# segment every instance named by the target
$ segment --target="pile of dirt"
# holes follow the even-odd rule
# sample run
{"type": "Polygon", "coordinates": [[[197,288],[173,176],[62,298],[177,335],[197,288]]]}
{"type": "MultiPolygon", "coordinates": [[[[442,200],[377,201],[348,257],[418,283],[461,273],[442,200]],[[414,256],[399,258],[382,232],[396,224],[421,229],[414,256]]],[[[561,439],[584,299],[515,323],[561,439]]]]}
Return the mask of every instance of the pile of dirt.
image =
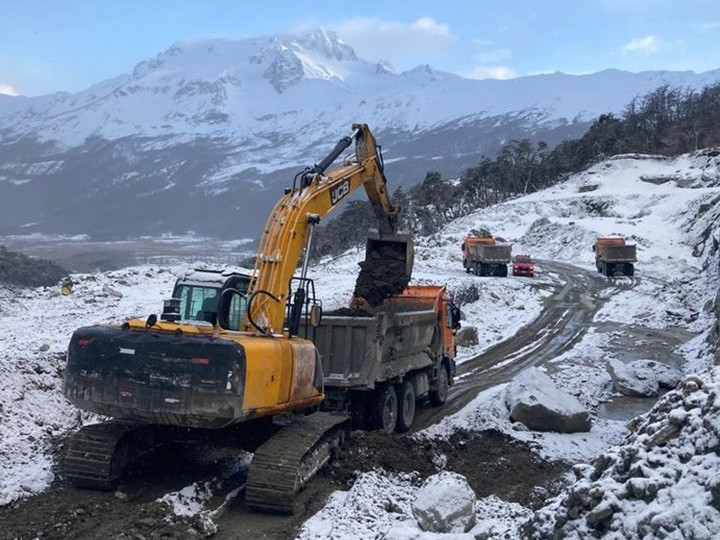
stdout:
{"type": "Polygon", "coordinates": [[[399,294],[406,288],[410,280],[410,276],[407,271],[407,245],[400,242],[377,243],[373,250],[369,250],[364,261],[359,263],[361,269],[357,279],[354,294],[366,300],[370,306],[374,307],[380,305],[384,299],[392,295],[399,294]]]}
{"type": "Polygon", "coordinates": [[[325,315],[330,316],[355,317],[372,317],[373,314],[363,309],[357,308],[341,308],[325,313],[325,315]]]}
{"type": "Polygon", "coordinates": [[[563,477],[571,468],[570,464],[560,461],[548,461],[541,458],[527,446],[496,430],[469,433],[459,432],[448,441],[440,440],[420,440],[407,436],[391,436],[377,432],[353,432],[352,437],[341,458],[332,464],[327,473],[339,484],[350,485],[359,472],[365,472],[378,468],[395,473],[417,471],[423,479],[442,470],[450,470],[465,476],[478,497],[485,497],[493,494],[504,500],[518,503],[533,509],[543,505],[546,497],[559,491],[563,485],[563,477]]]}

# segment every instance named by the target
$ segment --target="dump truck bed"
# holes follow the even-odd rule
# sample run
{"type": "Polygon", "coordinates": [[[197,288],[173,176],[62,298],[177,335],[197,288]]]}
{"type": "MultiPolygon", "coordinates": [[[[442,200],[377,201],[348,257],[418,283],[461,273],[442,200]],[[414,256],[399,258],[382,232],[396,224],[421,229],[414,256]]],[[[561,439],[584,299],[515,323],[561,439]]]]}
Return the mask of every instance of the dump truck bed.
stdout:
{"type": "Polygon", "coordinates": [[[636,249],[636,245],[626,245],[622,246],[616,245],[605,245],[600,247],[600,258],[608,262],[626,262],[631,263],[637,261],[636,249]]]}
{"type": "Polygon", "coordinates": [[[413,370],[431,366],[434,360],[428,352],[436,332],[438,313],[432,309],[408,311],[391,311],[379,312],[372,316],[349,316],[328,314],[323,316],[321,324],[316,330],[315,343],[321,356],[326,386],[357,389],[372,389],[377,384],[405,374],[413,370]]]}
{"type": "Polygon", "coordinates": [[[511,254],[512,246],[509,244],[494,244],[494,245],[478,243],[469,244],[468,250],[469,254],[469,260],[474,262],[476,261],[488,264],[494,264],[509,263],[511,260],[511,254]]]}

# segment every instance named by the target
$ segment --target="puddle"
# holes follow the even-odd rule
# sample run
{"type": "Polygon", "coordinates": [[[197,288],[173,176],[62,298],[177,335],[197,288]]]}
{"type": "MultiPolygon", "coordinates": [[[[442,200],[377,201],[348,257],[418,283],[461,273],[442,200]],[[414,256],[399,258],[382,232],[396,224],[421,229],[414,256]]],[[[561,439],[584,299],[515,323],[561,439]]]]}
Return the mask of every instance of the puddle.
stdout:
{"type": "Polygon", "coordinates": [[[597,412],[597,416],[604,419],[620,421],[628,421],[635,417],[645,413],[649,411],[657,401],[659,397],[650,397],[646,398],[623,396],[612,397],[610,401],[600,404],[597,412]]]}

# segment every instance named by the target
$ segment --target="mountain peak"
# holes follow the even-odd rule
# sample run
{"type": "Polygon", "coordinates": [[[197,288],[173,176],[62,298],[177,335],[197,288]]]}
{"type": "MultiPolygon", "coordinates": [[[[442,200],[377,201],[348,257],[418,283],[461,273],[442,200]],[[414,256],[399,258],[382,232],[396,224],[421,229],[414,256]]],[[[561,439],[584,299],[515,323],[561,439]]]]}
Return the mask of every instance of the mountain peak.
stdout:
{"type": "Polygon", "coordinates": [[[320,28],[295,38],[294,42],[304,48],[321,54],[327,58],[339,61],[357,61],[358,59],[354,50],[340,39],[335,32],[327,29],[320,28]]]}

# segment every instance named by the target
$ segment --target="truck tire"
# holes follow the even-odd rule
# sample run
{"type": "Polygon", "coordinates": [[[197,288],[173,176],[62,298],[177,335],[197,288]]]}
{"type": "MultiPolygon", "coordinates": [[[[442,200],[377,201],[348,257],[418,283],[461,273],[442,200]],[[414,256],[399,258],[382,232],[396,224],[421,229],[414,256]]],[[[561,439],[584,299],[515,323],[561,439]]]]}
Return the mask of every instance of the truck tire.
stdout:
{"type": "Polygon", "coordinates": [[[371,412],[372,426],[389,434],[395,431],[398,417],[398,402],[397,395],[392,385],[388,384],[376,390],[375,390],[373,402],[371,408],[371,412]]]}
{"type": "Polygon", "coordinates": [[[433,406],[439,406],[444,405],[447,399],[449,384],[448,371],[443,363],[438,370],[436,385],[436,389],[430,389],[429,396],[430,401],[433,406]]]}
{"type": "Polygon", "coordinates": [[[500,277],[507,277],[508,275],[508,270],[507,265],[500,265],[500,277]]]}
{"type": "Polygon", "coordinates": [[[625,266],[625,275],[631,277],[634,275],[634,265],[631,263],[626,263],[625,266]]]}
{"type": "Polygon", "coordinates": [[[414,420],[416,401],[416,397],[413,385],[411,380],[406,380],[397,387],[397,397],[398,409],[396,430],[399,432],[405,432],[410,429],[414,420]]]}

